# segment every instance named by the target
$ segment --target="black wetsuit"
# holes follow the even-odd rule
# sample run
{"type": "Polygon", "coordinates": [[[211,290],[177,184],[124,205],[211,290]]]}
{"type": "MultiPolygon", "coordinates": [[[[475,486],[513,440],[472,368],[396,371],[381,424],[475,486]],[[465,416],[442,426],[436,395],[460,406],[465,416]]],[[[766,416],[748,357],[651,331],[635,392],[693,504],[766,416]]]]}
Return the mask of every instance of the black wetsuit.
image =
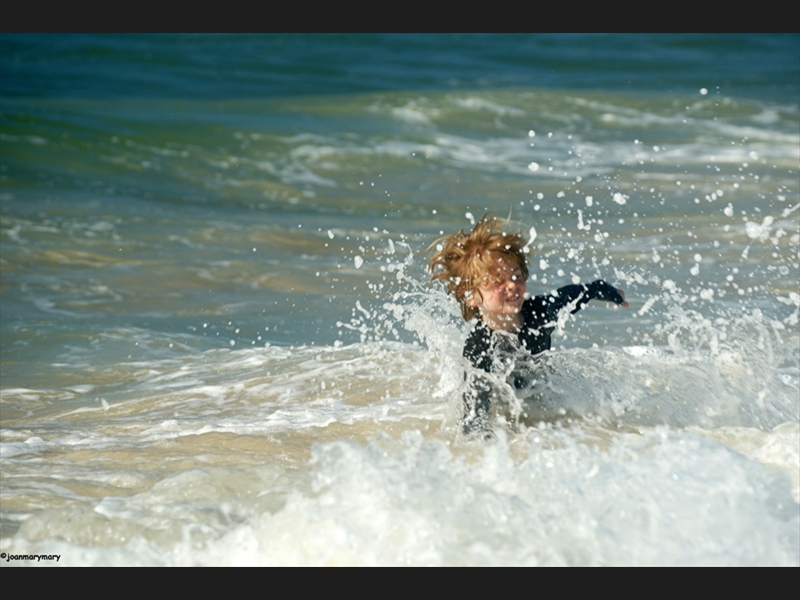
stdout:
{"type": "MultiPolygon", "coordinates": [[[[536,357],[551,348],[551,335],[558,322],[559,313],[565,309],[574,314],[595,298],[622,304],[624,300],[616,288],[600,279],[587,285],[579,284],[562,287],[553,293],[528,299],[523,304],[521,310],[523,325],[516,335],[494,332],[480,318],[466,341],[463,354],[475,368],[490,373],[503,372],[514,367],[510,358],[502,358],[523,347],[531,356],[536,357]],[[515,336],[519,344],[512,343],[515,336]]],[[[465,406],[464,425],[465,432],[487,427],[487,419],[493,387],[488,379],[472,373],[469,378],[469,388],[464,397],[465,406]]],[[[513,382],[515,387],[520,388],[526,384],[518,375],[513,382]]]]}

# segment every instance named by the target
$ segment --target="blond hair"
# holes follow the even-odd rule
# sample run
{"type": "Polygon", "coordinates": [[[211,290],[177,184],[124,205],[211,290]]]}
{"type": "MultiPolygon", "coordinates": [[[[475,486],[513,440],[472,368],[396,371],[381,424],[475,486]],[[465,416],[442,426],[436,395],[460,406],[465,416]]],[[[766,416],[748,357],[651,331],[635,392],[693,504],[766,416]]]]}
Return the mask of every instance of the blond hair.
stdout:
{"type": "Polygon", "coordinates": [[[501,222],[488,212],[474,227],[468,235],[462,230],[452,235],[440,237],[429,246],[429,250],[436,245],[437,251],[430,260],[427,270],[432,274],[431,281],[443,281],[447,283],[448,292],[454,295],[459,303],[464,319],[468,321],[478,315],[478,308],[469,305],[469,300],[473,294],[480,293],[478,287],[487,281],[496,263],[508,261],[518,266],[524,279],[528,278],[525,241],[519,233],[502,231],[501,222]]]}

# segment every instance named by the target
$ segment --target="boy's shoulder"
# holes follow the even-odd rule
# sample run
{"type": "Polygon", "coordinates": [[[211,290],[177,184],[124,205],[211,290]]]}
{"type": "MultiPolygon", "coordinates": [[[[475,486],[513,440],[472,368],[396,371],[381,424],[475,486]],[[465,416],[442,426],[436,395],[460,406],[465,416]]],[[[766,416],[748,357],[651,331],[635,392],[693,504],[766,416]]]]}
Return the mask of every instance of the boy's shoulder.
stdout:
{"type": "Polygon", "coordinates": [[[549,295],[541,295],[528,298],[523,304],[521,310],[526,323],[529,321],[529,317],[546,314],[549,299],[548,301],[549,295]]]}

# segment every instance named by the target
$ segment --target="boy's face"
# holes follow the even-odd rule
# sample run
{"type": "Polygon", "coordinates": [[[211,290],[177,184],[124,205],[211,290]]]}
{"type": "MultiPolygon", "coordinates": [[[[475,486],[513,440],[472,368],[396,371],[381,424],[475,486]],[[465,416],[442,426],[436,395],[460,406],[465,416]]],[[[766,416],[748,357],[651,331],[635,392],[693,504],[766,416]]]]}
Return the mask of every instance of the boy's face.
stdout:
{"type": "Polygon", "coordinates": [[[506,329],[505,325],[518,325],[518,316],[525,298],[526,285],[519,266],[511,261],[494,261],[492,269],[484,277],[481,283],[468,301],[469,305],[479,310],[484,322],[494,329],[506,329]]]}

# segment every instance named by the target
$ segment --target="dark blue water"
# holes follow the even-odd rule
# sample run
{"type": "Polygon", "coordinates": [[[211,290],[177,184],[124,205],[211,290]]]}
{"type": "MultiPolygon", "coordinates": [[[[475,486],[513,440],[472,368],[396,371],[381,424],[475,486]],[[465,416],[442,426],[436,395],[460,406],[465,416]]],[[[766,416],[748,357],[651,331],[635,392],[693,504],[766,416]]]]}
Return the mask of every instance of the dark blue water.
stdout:
{"type": "Polygon", "coordinates": [[[378,91],[472,89],[523,87],[664,93],[686,93],[703,87],[730,95],[796,103],[800,95],[800,37],[796,34],[684,34],[662,35],[539,34],[523,35],[477,34],[302,35],[43,35],[0,35],[0,76],[3,97],[239,99],[282,96],[352,94],[378,91]]]}

